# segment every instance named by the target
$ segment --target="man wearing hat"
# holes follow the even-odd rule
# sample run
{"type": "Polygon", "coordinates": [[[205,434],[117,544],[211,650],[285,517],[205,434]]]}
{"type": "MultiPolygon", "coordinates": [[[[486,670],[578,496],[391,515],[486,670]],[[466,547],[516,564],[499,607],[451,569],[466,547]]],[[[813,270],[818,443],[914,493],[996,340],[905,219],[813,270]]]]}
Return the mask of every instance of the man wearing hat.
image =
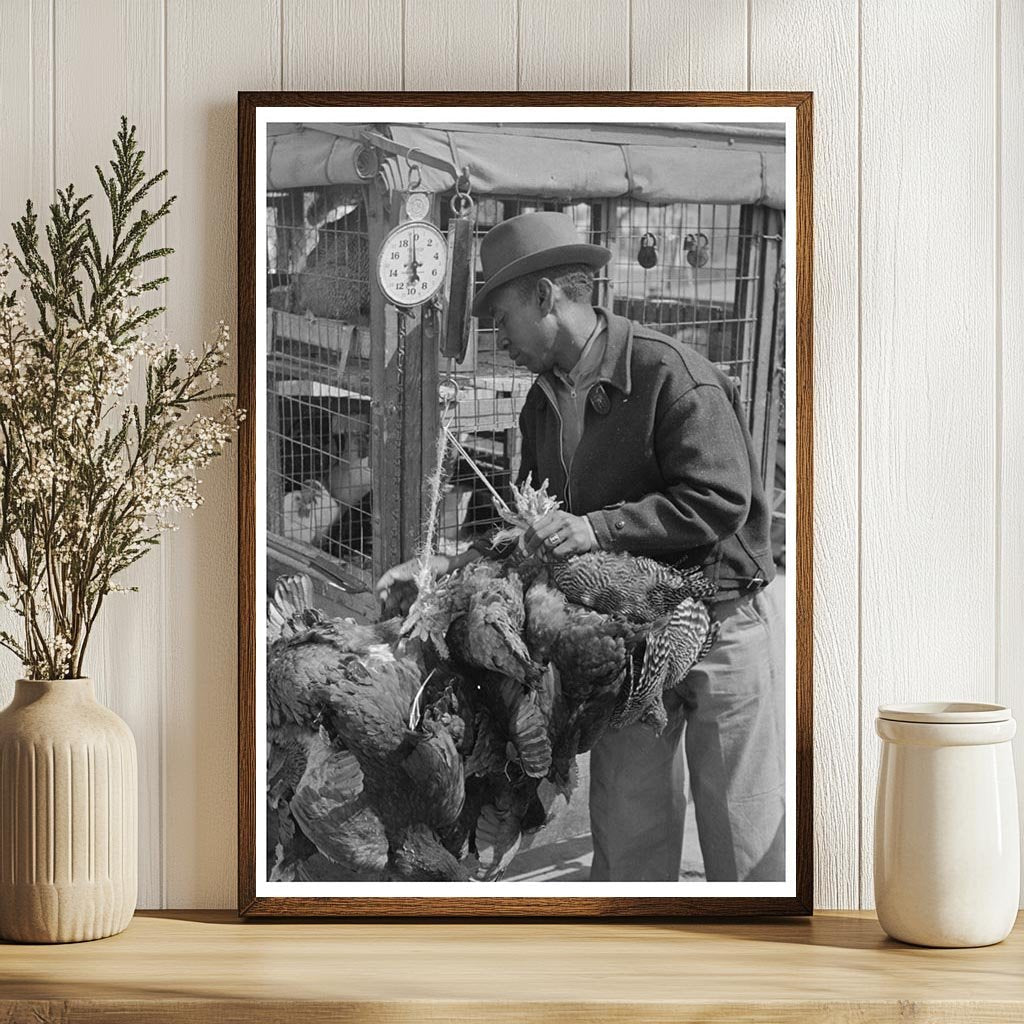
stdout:
{"type": "MultiPolygon", "coordinates": [[[[707,880],[784,880],[784,753],[773,709],[773,695],[783,683],[782,668],[774,663],[773,613],[762,592],[775,576],[769,533],[771,517],[736,388],[712,363],[682,343],[591,304],[594,273],[611,259],[609,249],[581,242],[568,215],[544,212],[519,215],[494,227],[482,239],[480,253],[485,282],[474,299],[473,315],[493,317],[497,340],[515,362],[537,375],[519,417],[522,446],[518,479],[545,480],[562,506],[536,523],[524,538],[528,551],[562,557],[597,549],[630,552],[684,567],[699,564],[719,587],[711,608],[722,629],[714,648],[665,699],[670,722],[659,737],[643,724],[605,732],[590,754],[590,808],[594,853],[591,881],[678,881],[686,800],[680,746],[685,748],[707,880]]],[[[385,572],[376,586],[379,597],[412,575],[410,563],[385,572]]],[[[482,546],[451,558],[438,556],[437,571],[445,573],[482,556],[482,546]]]]}

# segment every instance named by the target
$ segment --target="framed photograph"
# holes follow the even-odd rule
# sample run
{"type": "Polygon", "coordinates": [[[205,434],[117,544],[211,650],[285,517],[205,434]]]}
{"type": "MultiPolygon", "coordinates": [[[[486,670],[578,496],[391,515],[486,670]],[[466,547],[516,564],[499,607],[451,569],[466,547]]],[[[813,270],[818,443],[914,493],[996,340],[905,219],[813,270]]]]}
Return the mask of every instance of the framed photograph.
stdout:
{"type": "Polygon", "coordinates": [[[239,442],[239,898],[241,915],[622,916],[810,914],[812,910],[812,282],[811,95],[804,93],[239,93],[239,403],[249,411],[239,442]]]}

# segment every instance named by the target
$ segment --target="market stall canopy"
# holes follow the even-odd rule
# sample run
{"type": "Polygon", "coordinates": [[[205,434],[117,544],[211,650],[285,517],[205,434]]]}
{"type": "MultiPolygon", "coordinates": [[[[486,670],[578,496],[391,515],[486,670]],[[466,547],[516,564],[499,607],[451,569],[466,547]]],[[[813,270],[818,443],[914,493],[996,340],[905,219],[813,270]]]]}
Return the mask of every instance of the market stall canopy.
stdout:
{"type": "Polygon", "coordinates": [[[382,126],[326,123],[268,124],[267,151],[267,188],[278,189],[366,183],[366,175],[379,174],[389,189],[409,187],[410,156],[419,165],[425,190],[447,192],[455,186],[456,169],[469,168],[472,190],[475,195],[508,195],[574,201],[622,197],[658,205],[679,202],[722,204],[762,204],[783,210],[785,203],[785,148],[782,128],[729,125],[665,126],[463,124],[421,125],[390,124],[385,132],[382,126]],[[367,148],[378,158],[366,166],[367,148]]]}

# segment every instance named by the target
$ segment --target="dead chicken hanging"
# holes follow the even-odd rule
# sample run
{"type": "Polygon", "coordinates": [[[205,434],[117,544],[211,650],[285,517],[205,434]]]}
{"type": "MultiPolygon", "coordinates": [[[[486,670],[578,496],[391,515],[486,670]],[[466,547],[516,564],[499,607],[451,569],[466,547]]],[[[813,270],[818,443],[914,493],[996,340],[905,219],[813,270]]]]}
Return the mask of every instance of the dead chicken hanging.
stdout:
{"type": "MultiPolygon", "coordinates": [[[[546,562],[516,554],[502,560],[483,559],[437,580],[421,573],[419,593],[407,617],[365,626],[346,619],[327,620],[311,606],[311,586],[305,577],[282,581],[268,607],[268,859],[271,880],[404,881],[499,880],[506,872],[526,834],[542,829],[573,794],[576,754],[590,749],[604,731],[638,722],[659,732],[666,722],[662,693],[678,684],[715,641],[718,629],[704,604],[714,588],[699,571],[680,572],[643,557],[594,552],[546,562]]],[[[527,484],[514,491],[515,509],[498,504],[507,527],[495,540],[520,539],[529,525],[558,505],[543,488],[527,484]]]]}
{"type": "Polygon", "coordinates": [[[463,745],[472,740],[459,713],[458,682],[449,672],[428,674],[414,653],[398,650],[398,620],[365,627],[347,619],[326,619],[311,606],[311,587],[306,576],[283,580],[268,608],[268,869],[274,881],[450,881],[468,878],[452,848],[452,834],[464,803],[463,745]]]}
{"type": "MultiPolygon", "coordinates": [[[[715,589],[698,569],[681,572],[649,559],[625,554],[594,552],[546,562],[514,554],[502,561],[480,560],[438,580],[426,580],[402,627],[403,633],[430,642],[446,662],[474,684],[476,744],[466,776],[480,775],[489,794],[468,837],[483,880],[500,878],[518,847],[523,833],[547,823],[559,798],[568,799],[574,786],[576,754],[590,749],[604,731],[640,722],[660,733],[666,722],[663,692],[677,685],[714,644],[719,632],[705,602],[715,589]]],[[[513,487],[515,510],[496,497],[496,505],[508,527],[496,536],[495,543],[520,539],[530,525],[558,505],[543,486],[535,490],[528,480],[521,490],[513,487]]]]}
{"type": "MultiPolygon", "coordinates": [[[[667,722],[662,693],[678,684],[716,641],[719,630],[705,602],[716,589],[698,568],[681,571],[645,557],[600,550],[559,559],[524,558],[521,548],[499,567],[476,563],[424,588],[426,593],[413,606],[402,630],[432,640],[444,658],[453,635],[465,649],[481,642],[491,621],[522,622],[525,652],[515,655],[516,671],[553,663],[563,679],[562,690],[571,704],[570,715],[589,749],[607,724],[620,727],[642,721],[660,733],[667,722]],[[484,576],[489,621],[470,615],[480,576],[484,576]]],[[[494,493],[496,509],[507,526],[493,538],[493,545],[520,541],[528,528],[560,505],[542,486],[534,489],[529,477],[521,489],[512,484],[515,510],[494,493]]],[[[506,649],[524,652],[516,636],[506,649]]],[[[472,464],[471,456],[452,438],[462,457],[472,464]]]]}

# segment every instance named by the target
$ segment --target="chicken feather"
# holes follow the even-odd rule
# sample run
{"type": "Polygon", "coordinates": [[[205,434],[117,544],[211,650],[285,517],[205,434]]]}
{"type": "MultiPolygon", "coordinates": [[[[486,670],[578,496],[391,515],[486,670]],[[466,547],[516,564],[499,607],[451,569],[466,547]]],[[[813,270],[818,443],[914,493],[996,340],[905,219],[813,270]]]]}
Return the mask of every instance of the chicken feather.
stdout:
{"type": "Polygon", "coordinates": [[[398,620],[366,627],[344,619],[313,619],[299,607],[290,613],[295,628],[269,644],[267,676],[269,759],[274,790],[267,795],[290,814],[274,823],[271,877],[282,879],[380,880],[387,877],[452,876],[451,858],[435,829],[450,827],[463,807],[463,766],[457,743],[465,737],[465,724],[450,684],[440,697],[433,694],[417,729],[408,730],[410,710],[425,670],[414,648],[404,652],[398,642],[398,620]]]}

